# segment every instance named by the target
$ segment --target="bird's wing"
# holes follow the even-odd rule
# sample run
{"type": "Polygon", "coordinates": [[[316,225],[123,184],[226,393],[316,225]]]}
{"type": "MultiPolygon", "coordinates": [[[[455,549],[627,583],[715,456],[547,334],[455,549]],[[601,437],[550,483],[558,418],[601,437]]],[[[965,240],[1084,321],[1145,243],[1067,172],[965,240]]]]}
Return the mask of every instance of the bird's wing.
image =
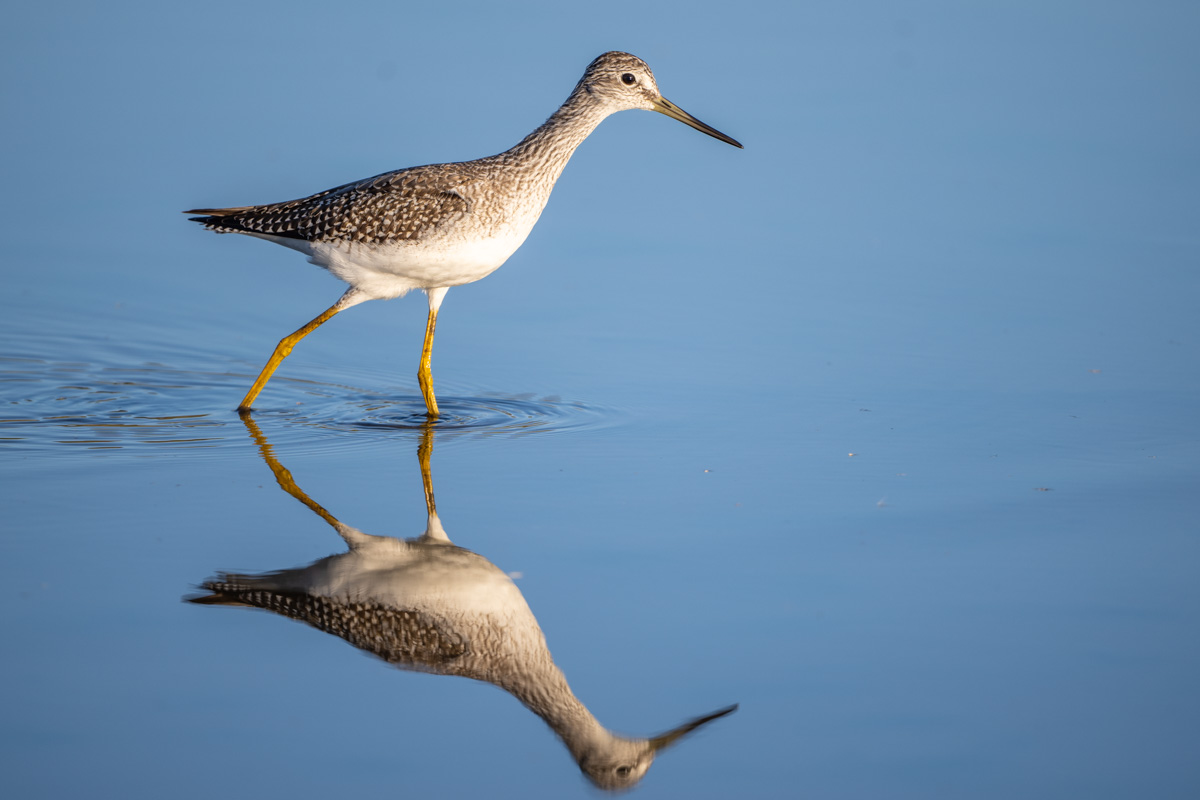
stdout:
{"type": "Polygon", "coordinates": [[[303,622],[317,629],[338,636],[358,648],[371,653],[400,668],[443,674],[460,674],[461,668],[456,664],[469,649],[468,640],[444,621],[417,610],[391,607],[367,600],[358,601],[330,598],[304,592],[265,588],[271,576],[222,575],[202,585],[210,594],[185,598],[198,604],[257,607],[303,622]]]}
{"type": "Polygon", "coordinates": [[[392,172],[335,188],[298,200],[259,206],[216,209],[197,209],[187,212],[204,215],[192,218],[214,231],[258,234],[315,242],[337,242],[375,244],[414,242],[427,238],[439,228],[450,225],[472,210],[469,189],[479,179],[460,165],[433,165],[392,172]]]}

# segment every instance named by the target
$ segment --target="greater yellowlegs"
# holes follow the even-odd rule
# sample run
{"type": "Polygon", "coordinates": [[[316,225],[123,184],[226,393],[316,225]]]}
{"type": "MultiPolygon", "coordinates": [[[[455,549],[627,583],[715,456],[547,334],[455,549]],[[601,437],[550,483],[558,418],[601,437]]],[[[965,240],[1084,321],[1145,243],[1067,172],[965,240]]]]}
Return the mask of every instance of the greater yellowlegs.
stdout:
{"type": "Polygon", "coordinates": [[[293,201],[249,207],[195,209],[187,212],[211,231],[249,235],[291,247],[351,286],[336,303],[307,324],[282,339],[238,408],[249,409],[279,364],[300,340],[338,313],[365,300],[396,298],[416,288],[426,292],[429,309],[418,379],[429,418],[439,416],[429,366],[438,310],[449,287],[475,282],[499,268],[523,243],[545,206],[555,183],[577,146],[610,114],[631,108],[658,111],[739,148],[743,145],[683,111],[661,95],[650,68],[639,58],[623,52],[608,52],[593,60],[564,104],[544,123],[507,152],[473,161],[422,166],[390,172],[293,201]]]}
{"type": "Polygon", "coordinates": [[[542,719],[560,737],[587,778],[603,789],[626,789],[640,781],[659,752],[706,723],[732,712],[736,705],[698,718],[656,737],[627,738],[607,730],[574,695],[561,671],[554,663],[539,625],[513,580],[485,558],[450,542],[436,511],[430,467],[433,430],[427,425],[418,451],[426,502],[426,529],[421,536],[407,540],[370,535],[342,523],[300,489],[249,415],[242,417],[280,486],[331,525],[348,545],[348,552],[330,556],[305,567],[255,575],[222,574],[202,585],[209,594],[188,598],[199,604],[245,606],[266,609],[333,634],[399,668],[443,675],[455,675],[491,683],[510,693],[542,719]]]}

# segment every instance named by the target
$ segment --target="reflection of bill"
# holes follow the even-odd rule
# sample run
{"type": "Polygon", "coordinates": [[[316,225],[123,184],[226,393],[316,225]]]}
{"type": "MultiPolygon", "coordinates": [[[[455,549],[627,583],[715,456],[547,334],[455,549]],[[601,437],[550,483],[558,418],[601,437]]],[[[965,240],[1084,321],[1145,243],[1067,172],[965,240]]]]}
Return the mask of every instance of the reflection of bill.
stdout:
{"type": "Polygon", "coordinates": [[[274,456],[270,445],[248,415],[244,420],[281,487],[331,524],[350,547],[347,552],[322,559],[306,567],[256,575],[223,574],[203,584],[207,594],[188,599],[199,604],[248,606],[269,610],[338,636],[400,668],[487,681],[509,692],[545,721],[563,741],[586,776],[601,789],[629,789],[643,777],[657,753],[700,726],[735,710],[735,705],[694,720],[660,736],[643,739],[618,736],[603,727],[573,693],[548,651],[543,633],[520,592],[509,576],[483,557],[450,542],[437,515],[430,475],[432,429],[427,425],[419,452],[428,516],[425,534],[408,540],[369,535],[344,524],[306,495],[274,456]]]}

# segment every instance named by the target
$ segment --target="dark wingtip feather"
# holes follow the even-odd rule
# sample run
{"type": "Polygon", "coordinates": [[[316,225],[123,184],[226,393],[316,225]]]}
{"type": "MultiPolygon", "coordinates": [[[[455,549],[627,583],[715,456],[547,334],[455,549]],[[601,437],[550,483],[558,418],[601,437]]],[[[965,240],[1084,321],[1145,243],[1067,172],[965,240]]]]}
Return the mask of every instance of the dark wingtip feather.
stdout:
{"type": "Polygon", "coordinates": [[[245,207],[209,208],[200,208],[184,211],[181,213],[194,214],[198,214],[217,217],[233,216],[248,211],[253,210],[255,206],[249,206],[245,207]]]}
{"type": "Polygon", "coordinates": [[[239,209],[197,208],[181,212],[187,214],[198,214],[204,216],[197,216],[189,217],[188,221],[196,222],[210,227],[218,223],[218,220],[239,209]]]}
{"type": "Polygon", "coordinates": [[[185,602],[202,605],[244,606],[250,605],[233,596],[219,592],[215,592],[207,595],[198,595],[186,596],[183,598],[185,602]]]}
{"type": "Polygon", "coordinates": [[[253,207],[237,207],[235,208],[198,208],[182,212],[189,214],[200,214],[204,216],[189,217],[188,220],[204,225],[210,230],[219,232],[240,231],[247,229],[234,219],[238,214],[252,210],[253,207]]]}

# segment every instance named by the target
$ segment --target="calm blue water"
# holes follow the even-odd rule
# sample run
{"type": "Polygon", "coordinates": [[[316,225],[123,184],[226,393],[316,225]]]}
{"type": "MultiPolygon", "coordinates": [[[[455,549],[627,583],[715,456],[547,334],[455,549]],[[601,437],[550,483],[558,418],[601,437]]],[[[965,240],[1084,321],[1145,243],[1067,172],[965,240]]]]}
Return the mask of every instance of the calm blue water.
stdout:
{"type": "MultiPolygon", "coordinates": [[[[447,534],[514,577],[574,692],[608,728],[646,736],[736,702],[741,708],[662,754],[637,792],[646,797],[808,796],[829,798],[1194,797],[1200,789],[1200,638],[1198,494],[1200,490],[1200,249],[1194,191],[1200,172],[1195,11],[1182,4],[1001,4],[985,7],[816,4],[794,11],[645,11],[635,32],[621,19],[510,18],[492,9],[413,19],[390,5],[259,7],[222,22],[225,9],[20,10],[3,36],[5,229],[0,317],[0,635],[0,788],[17,797],[432,796],[594,796],[560,741],[512,696],[482,682],[398,670],[327,634],[267,612],[183,603],[213,574],[298,567],[346,549],[330,526],[278,486],[262,445],[233,410],[277,340],[333,302],[342,286],[292,252],[240,237],[208,235],[177,212],[188,207],[278,201],[407,164],[482,156],[510,146],[556,107],[593,55],[618,46],[647,58],[670,99],[746,144],[740,152],[654,114],[610,118],[574,157],[534,235],[495,276],[447,295],[432,366],[446,417],[434,430],[430,474],[447,534]],[[462,25],[460,50],[403,32],[462,25]],[[266,69],[290,71],[293,80],[245,78],[266,69]]],[[[344,523],[373,534],[413,538],[425,529],[416,366],[424,323],[423,296],[352,308],[302,343],[261,396],[253,421],[298,488],[344,523]]]]}

